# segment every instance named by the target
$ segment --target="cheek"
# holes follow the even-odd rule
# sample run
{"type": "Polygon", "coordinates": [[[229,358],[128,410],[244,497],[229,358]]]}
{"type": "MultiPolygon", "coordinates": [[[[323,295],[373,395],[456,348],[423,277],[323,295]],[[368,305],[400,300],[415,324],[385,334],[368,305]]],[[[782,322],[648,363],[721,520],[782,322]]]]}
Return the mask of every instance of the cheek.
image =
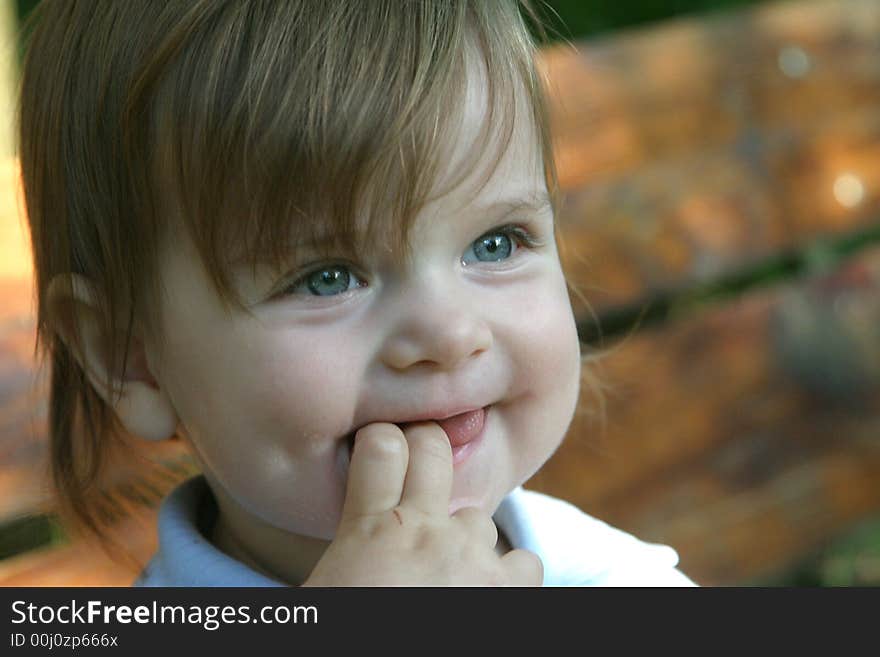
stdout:
{"type": "Polygon", "coordinates": [[[580,380],[580,347],[570,303],[562,275],[551,274],[511,292],[494,314],[495,346],[508,366],[509,390],[495,416],[498,439],[486,446],[482,459],[476,460],[463,470],[455,485],[456,496],[464,501],[481,500],[486,511],[493,512],[506,494],[529,479],[550,457],[565,437],[577,406],[580,380]]]}
{"type": "Polygon", "coordinates": [[[510,415],[514,466],[520,482],[529,476],[549,458],[564,438],[575,412],[578,401],[581,376],[580,346],[571,306],[561,274],[540,292],[532,292],[528,304],[520,308],[519,319],[510,335],[511,360],[514,364],[514,388],[522,404],[511,404],[510,415]]]}
{"type": "Polygon", "coordinates": [[[339,462],[339,436],[348,431],[356,403],[358,377],[352,375],[357,356],[340,345],[335,349],[295,332],[278,330],[228,337],[222,357],[217,350],[189,351],[181,369],[187,376],[177,382],[180,418],[205,468],[238,505],[272,525],[307,535],[326,536],[334,529],[343,498],[344,475],[339,462]]]}
{"type": "Polygon", "coordinates": [[[580,378],[580,348],[576,326],[564,281],[560,273],[541,289],[524,296],[525,302],[517,308],[515,330],[511,332],[510,341],[515,352],[512,356],[517,365],[517,376],[528,382],[529,389],[536,395],[551,394],[562,394],[567,399],[577,396],[577,389],[580,378]]]}
{"type": "Polygon", "coordinates": [[[347,431],[354,411],[360,377],[355,374],[363,357],[350,347],[357,341],[338,339],[331,345],[321,341],[303,339],[294,332],[272,336],[260,347],[263,366],[259,380],[252,381],[250,387],[253,403],[262,407],[261,412],[269,426],[296,426],[305,442],[304,448],[308,448],[310,439],[320,439],[320,435],[330,431],[336,434],[347,431]]]}

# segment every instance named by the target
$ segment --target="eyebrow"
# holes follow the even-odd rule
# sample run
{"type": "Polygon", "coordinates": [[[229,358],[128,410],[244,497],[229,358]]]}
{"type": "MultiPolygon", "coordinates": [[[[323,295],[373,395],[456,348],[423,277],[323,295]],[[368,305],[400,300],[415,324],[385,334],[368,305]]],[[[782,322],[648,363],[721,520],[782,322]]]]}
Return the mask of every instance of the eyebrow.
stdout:
{"type": "Polygon", "coordinates": [[[476,206],[478,210],[487,211],[500,210],[499,215],[507,215],[521,210],[542,211],[548,209],[552,206],[549,195],[546,191],[542,190],[525,195],[504,199],[480,206],[476,206]]]}

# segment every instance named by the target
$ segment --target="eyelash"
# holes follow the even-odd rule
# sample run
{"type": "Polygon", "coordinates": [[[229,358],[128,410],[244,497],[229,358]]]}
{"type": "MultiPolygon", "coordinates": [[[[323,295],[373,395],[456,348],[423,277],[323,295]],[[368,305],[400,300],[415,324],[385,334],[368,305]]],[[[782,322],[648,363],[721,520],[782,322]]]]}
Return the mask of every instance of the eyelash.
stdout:
{"type": "MultiPolygon", "coordinates": [[[[493,235],[502,234],[512,237],[517,247],[506,261],[513,259],[522,247],[528,250],[533,250],[544,245],[543,241],[539,239],[526,227],[520,224],[507,224],[483,233],[469,245],[469,249],[476,242],[484,237],[493,235]]],[[[342,266],[350,269],[354,269],[348,262],[332,261],[322,262],[315,266],[310,268],[289,283],[284,285],[280,291],[272,297],[280,297],[295,296],[292,292],[288,294],[288,290],[295,289],[304,284],[311,275],[334,266],[342,266]]],[[[323,296],[306,294],[306,298],[319,300],[327,298],[336,298],[343,297],[353,290],[349,290],[340,294],[323,296]]],[[[358,284],[358,288],[364,286],[358,284]]]]}

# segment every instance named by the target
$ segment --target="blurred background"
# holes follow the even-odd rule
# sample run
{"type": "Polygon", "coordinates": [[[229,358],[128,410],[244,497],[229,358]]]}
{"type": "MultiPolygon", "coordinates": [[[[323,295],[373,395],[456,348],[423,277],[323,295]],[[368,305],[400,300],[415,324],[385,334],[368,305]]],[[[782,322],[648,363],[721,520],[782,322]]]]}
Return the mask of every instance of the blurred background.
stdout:
{"type": "MultiPolygon", "coordinates": [[[[875,0],[639,0],[551,0],[542,8],[553,39],[543,47],[539,63],[549,82],[556,157],[565,201],[557,218],[562,254],[584,350],[599,357],[594,369],[605,386],[605,413],[587,391],[562,448],[526,486],[558,495],[611,524],[678,549],[682,570],[702,585],[843,586],[880,584],[880,4],[875,0]]],[[[34,370],[29,254],[16,199],[18,187],[10,123],[18,61],[17,29],[38,0],[0,0],[0,130],[0,484],[0,585],[128,584],[136,574],[66,534],[53,515],[45,484],[45,383],[34,370]]],[[[136,522],[120,519],[120,532],[134,553],[147,558],[155,548],[155,507],[165,490],[143,491],[121,470],[118,489],[143,506],[136,522]]],[[[157,456],[189,473],[188,455],[174,448],[157,456]]]]}

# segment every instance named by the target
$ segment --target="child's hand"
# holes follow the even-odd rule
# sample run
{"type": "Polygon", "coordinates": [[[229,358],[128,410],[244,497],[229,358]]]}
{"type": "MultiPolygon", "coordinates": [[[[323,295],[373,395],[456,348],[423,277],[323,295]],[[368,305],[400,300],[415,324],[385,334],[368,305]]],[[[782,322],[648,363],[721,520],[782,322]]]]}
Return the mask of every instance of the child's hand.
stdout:
{"type": "Polygon", "coordinates": [[[495,551],[497,529],[490,516],[474,507],[460,509],[450,517],[448,513],[453,477],[452,448],[443,429],[435,421],[410,424],[405,431],[393,424],[375,423],[364,427],[357,433],[350,466],[345,503],[336,536],[304,584],[310,586],[463,586],[483,585],[541,586],[544,568],[538,556],[525,550],[514,550],[501,557],[495,551]]]}

